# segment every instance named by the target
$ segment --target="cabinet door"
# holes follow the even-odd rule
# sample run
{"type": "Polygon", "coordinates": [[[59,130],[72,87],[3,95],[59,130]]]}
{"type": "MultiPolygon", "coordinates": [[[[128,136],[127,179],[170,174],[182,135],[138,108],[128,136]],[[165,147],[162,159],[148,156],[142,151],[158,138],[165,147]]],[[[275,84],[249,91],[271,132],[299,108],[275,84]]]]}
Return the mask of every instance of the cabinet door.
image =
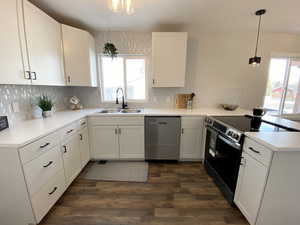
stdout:
{"type": "Polygon", "coordinates": [[[181,143],[180,158],[183,159],[200,159],[202,154],[202,129],[198,128],[182,128],[181,143]]]}
{"type": "Polygon", "coordinates": [[[186,64],[187,44],[187,33],[171,33],[166,32],[164,33],[152,33],[152,46],[153,68],[153,87],[184,87],[185,85],[186,64]]]}
{"type": "Polygon", "coordinates": [[[18,16],[22,17],[21,12],[19,9],[21,4],[19,0],[1,0],[0,15],[0,27],[1,31],[0,40],[0,65],[1,69],[0,84],[30,84],[31,82],[27,73],[25,75],[22,60],[22,55],[19,36],[18,25],[18,16]],[[17,14],[17,9],[19,14],[17,14]]]}
{"type": "Polygon", "coordinates": [[[32,83],[36,85],[65,85],[65,81],[63,67],[63,54],[61,34],[61,27],[59,23],[45,13],[26,0],[24,2],[24,17],[25,29],[29,62],[29,66],[32,73],[32,83]]]}
{"type": "Polygon", "coordinates": [[[94,126],[90,128],[91,140],[91,158],[100,160],[111,159],[118,159],[119,157],[118,133],[118,131],[117,126],[94,126]]]}
{"type": "Polygon", "coordinates": [[[243,153],[242,157],[243,157],[240,168],[237,186],[234,201],[238,207],[247,219],[251,225],[255,224],[259,209],[262,196],[264,191],[267,175],[268,169],[264,165],[257,161],[249,155],[247,153],[243,153]]]}
{"type": "Polygon", "coordinates": [[[79,146],[79,140],[77,135],[73,135],[65,142],[64,142],[62,146],[63,158],[65,172],[66,182],[67,185],[70,185],[71,183],[76,177],[79,173],[81,169],[81,162],[79,146]]]}
{"type": "Polygon", "coordinates": [[[88,129],[87,127],[83,129],[79,132],[79,138],[80,144],[79,144],[81,159],[82,168],[89,162],[90,158],[89,138],[88,135],[88,129]]]}
{"type": "Polygon", "coordinates": [[[142,126],[119,126],[119,138],[120,154],[120,158],[125,159],[143,159],[145,158],[144,135],[144,127],[142,126]]]}
{"type": "Polygon", "coordinates": [[[67,80],[67,84],[71,86],[97,86],[97,74],[95,48],[95,43],[94,39],[88,32],[66,25],[62,25],[63,42],[64,50],[64,55],[65,69],[67,80]]]}

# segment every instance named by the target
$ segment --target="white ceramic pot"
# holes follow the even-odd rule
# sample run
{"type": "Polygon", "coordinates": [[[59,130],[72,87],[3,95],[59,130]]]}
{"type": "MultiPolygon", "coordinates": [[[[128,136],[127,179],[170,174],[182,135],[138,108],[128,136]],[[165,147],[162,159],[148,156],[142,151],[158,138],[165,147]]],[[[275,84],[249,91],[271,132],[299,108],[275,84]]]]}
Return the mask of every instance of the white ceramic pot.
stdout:
{"type": "Polygon", "coordinates": [[[50,117],[53,115],[52,109],[51,111],[43,111],[43,115],[45,118],[50,117]]]}

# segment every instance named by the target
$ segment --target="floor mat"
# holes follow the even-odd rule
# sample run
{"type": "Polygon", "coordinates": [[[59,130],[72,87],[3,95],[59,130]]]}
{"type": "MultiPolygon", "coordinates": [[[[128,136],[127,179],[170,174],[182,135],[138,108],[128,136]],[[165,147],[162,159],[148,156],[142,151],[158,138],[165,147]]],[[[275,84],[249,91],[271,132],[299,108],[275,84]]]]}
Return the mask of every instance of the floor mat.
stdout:
{"type": "Polygon", "coordinates": [[[137,182],[147,182],[148,178],[148,163],[146,162],[108,162],[104,164],[95,163],[90,167],[85,176],[86,179],[106,181],[114,181],[137,182]]]}

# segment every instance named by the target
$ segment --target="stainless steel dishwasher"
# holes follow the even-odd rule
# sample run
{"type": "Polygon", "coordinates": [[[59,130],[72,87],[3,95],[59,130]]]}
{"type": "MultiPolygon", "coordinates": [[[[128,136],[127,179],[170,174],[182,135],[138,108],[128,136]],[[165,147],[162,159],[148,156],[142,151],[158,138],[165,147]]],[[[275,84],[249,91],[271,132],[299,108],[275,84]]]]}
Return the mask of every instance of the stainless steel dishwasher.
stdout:
{"type": "Polygon", "coordinates": [[[180,150],[181,123],[181,117],[177,116],[171,116],[165,117],[157,116],[145,116],[145,148],[146,152],[145,156],[146,160],[179,160],[180,150]]]}

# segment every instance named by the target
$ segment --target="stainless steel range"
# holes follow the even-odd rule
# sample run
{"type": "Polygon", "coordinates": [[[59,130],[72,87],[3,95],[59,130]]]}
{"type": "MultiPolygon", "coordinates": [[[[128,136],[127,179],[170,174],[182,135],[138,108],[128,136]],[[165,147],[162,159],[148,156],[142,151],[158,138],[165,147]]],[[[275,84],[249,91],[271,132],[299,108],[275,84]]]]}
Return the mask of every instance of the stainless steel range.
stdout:
{"type": "Polygon", "coordinates": [[[221,190],[228,201],[233,205],[233,200],[241,161],[242,149],[244,138],[244,132],[261,131],[279,132],[290,131],[296,131],[292,129],[280,127],[277,125],[268,123],[262,120],[258,117],[254,117],[246,115],[244,116],[225,116],[207,117],[205,121],[207,132],[206,136],[204,165],[207,171],[221,190]]]}

